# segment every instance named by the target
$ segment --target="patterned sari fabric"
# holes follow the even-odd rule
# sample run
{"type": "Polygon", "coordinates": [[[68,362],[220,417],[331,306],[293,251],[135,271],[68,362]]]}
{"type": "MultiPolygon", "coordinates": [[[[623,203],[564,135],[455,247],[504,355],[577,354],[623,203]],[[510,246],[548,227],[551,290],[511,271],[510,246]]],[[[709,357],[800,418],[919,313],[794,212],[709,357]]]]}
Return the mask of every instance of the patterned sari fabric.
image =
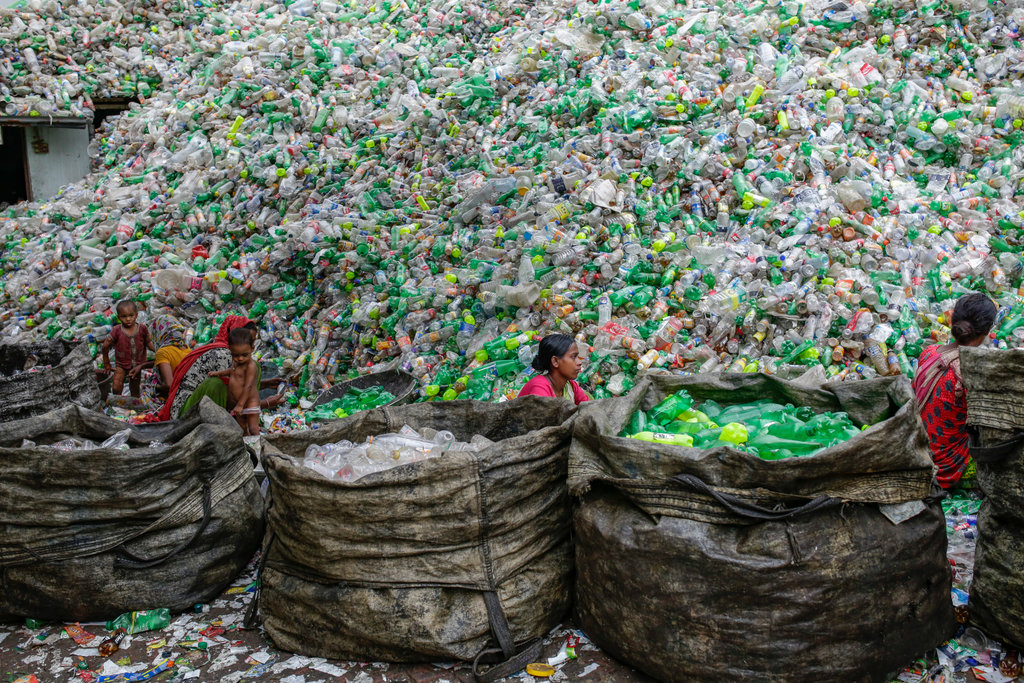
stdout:
{"type": "Polygon", "coordinates": [[[170,315],[161,315],[156,318],[150,326],[151,335],[156,349],[166,346],[175,346],[181,348],[187,348],[185,342],[185,337],[187,330],[186,326],[176,318],[170,315]]]}
{"type": "Polygon", "coordinates": [[[913,385],[917,397],[922,419],[926,428],[934,461],[938,468],[935,480],[944,488],[949,488],[959,483],[969,465],[968,435],[966,429],[966,394],[960,378],[959,348],[955,345],[941,347],[937,346],[928,347],[922,355],[913,385]]]}
{"type": "MultiPolygon", "coordinates": [[[[171,415],[178,418],[188,403],[196,403],[190,400],[201,384],[208,381],[217,383],[226,388],[226,385],[222,379],[208,377],[209,372],[225,370],[231,367],[232,363],[230,351],[225,348],[215,348],[208,351],[194,361],[182,378],[171,404],[171,415]]],[[[217,398],[217,394],[211,394],[211,398],[217,398]]]]}

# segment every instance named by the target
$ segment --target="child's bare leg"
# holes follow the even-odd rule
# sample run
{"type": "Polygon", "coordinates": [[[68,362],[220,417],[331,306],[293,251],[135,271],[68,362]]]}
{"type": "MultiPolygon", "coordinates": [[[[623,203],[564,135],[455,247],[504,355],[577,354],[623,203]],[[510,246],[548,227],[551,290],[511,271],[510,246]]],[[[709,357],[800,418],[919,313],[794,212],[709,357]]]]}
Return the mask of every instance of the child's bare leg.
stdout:
{"type": "Polygon", "coordinates": [[[245,431],[246,435],[259,435],[260,429],[260,425],[259,421],[260,411],[258,400],[257,402],[249,404],[242,412],[241,417],[244,418],[246,423],[243,427],[245,431]]]}
{"type": "Polygon", "coordinates": [[[129,384],[130,392],[131,396],[137,398],[141,397],[141,371],[129,379],[129,384]]]}
{"type": "Polygon", "coordinates": [[[259,413],[255,414],[249,414],[245,416],[247,418],[248,426],[248,434],[254,436],[259,436],[260,430],[259,413]]]}
{"type": "Polygon", "coordinates": [[[123,390],[124,382],[127,372],[124,368],[119,367],[115,367],[113,374],[111,392],[116,396],[120,396],[123,390]]]}

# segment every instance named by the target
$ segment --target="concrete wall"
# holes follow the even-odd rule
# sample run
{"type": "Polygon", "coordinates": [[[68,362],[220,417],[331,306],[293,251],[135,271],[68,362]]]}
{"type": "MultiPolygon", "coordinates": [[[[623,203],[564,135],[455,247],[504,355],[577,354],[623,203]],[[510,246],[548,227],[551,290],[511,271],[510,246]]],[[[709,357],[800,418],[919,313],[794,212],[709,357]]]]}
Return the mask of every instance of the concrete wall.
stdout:
{"type": "Polygon", "coordinates": [[[87,150],[89,142],[88,132],[84,129],[40,127],[26,128],[26,146],[32,197],[36,201],[44,201],[54,195],[64,185],[81,180],[89,171],[89,162],[87,150]],[[32,145],[38,131],[38,137],[49,144],[49,151],[45,154],[35,154],[32,145]]]}

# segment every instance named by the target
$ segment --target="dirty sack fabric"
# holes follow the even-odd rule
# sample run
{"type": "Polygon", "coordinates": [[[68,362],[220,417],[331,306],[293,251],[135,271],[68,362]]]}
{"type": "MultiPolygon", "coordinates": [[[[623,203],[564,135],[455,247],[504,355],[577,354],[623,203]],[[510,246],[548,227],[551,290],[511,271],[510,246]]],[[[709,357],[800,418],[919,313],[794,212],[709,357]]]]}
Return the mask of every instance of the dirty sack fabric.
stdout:
{"type": "Polygon", "coordinates": [[[951,635],[954,629],[943,515],[932,495],[933,471],[925,434],[907,380],[890,378],[808,388],[765,375],[729,373],[709,378],[646,375],[628,395],[579,408],[570,455],[569,487],[579,501],[574,514],[577,571],[576,612],[582,629],[601,649],[663,681],[879,681],[951,635]],[[684,387],[697,399],[736,405],[764,398],[823,411],[847,411],[857,425],[874,425],[847,441],[809,457],[767,461],[729,447],[699,450],[617,437],[637,408],[647,410],[684,387]]]}
{"type": "Polygon", "coordinates": [[[962,347],[961,352],[961,367],[967,399],[967,422],[971,435],[970,453],[976,464],[978,483],[985,495],[978,514],[978,536],[973,577],[969,600],[970,619],[987,634],[1017,648],[1024,648],[1024,565],[1020,549],[1024,546],[1024,351],[962,347]]]}
{"type": "Polygon", "coordinates": [[[424,661],[450,659],[472,660],[487,649],[499,660],[506,660],[561,621],[570,604],[572,561],[566,469],[574,407],[556,399],[529,397],[499,404],[464,401],[385,407],[327,423],[320,429],[267,437],[263,453],[271,493],[259,607],[265,628],[277,647],[302,654],[352,660],[424,661]],[[398,431],[403,426],[449,430],[462,442],[480,433],[496,443],[477,452],[456,452],[372,474],[351,482],[328,479],[301,464],[307,446],[347,440],[358,443],[376,435],[398,431]]]}
{"type": "Polygon", "coordinates": [[[101,405],[100,391],[88,346],[85,342],[75,346],[59,340],[51,340],[46,342],[28,344],[0,343],[0,423],[27,418],[70,404],[98,410],[101,405]],[[24,371],[28,365],[36,368],[24,371]]]}
{"type": "Polygon", "coordinates": [[[30,418],[5,424],[0,432],[0,620],[31,618],[66,621],[106,620],[128,611],[166,607],[177,612],[214,599],[246,566],[262,541],[264,503],[253,474],[253,464],[239,428],[228,413],[207,401],[181,420],[154,428],[136,427],[74,405],[30,418]],[[132,430],[126,449],[98,448],[64,451],[45,446],[67,438],[89,439],[96,444],[127,428],[132,430]],[[155,438],[164,444],[149,447],[155,438]],[[26,439],[38,445],[21,446],[26,439]]]}

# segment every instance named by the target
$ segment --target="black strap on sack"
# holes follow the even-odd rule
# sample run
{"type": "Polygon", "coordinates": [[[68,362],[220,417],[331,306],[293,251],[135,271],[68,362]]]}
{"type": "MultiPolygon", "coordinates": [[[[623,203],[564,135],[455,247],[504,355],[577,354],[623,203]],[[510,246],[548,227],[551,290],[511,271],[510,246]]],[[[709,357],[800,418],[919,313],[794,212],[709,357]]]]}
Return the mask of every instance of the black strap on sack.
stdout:
{"type": "Polygon", "coordinates": [[[210,484],[203,484],[203,516],[199,526],[192,536],[161,557],[146,559],[137,556],[131,552],[122,544],[119,548],[121,555],[115,559],[114,566],[119,568],[142,569],[155,567],[167,561],[182,551],[198,539],[204,532],[212,516],[212,505],[210,484]]]}
{"type": "Polygon", "coordinates": [[[517,649],[508,623],[496,591],[485,591],[483,596],[492,632],[500,647],[482,650],[473,661],[473,674],[477,683],[489,683],[512,675],[522,670],[539,657],[542,645],[540,638],[529,641],[517,649]],[[481,672],[478,667],[486,660],[491,660],[498,657],[502,660],[481,672]]]}
{"type": "Polygon", "coordinates": [[[969,454],[977,463],[987,465],[998,464],[1011,454],[1019,450],[1024,444],[1024,432],[1019,432],[1007,440],[988,446],[983,447],[979,445],[980,441],[976,428],[968,426],[969,444],[969,454]]]}
{"type": "Polygon", "coordinates": [[[529,641],[517,650],[508,622],[495,591],[485,591],[483,596],[492,633],[499,644],[498,648],[486,649],[480,652],[473,661],[473,674],[477,683],[489,683],[512,675],[522,670],[539,657],[542,644],[540,638],[529,641]],[[480,664],[498,656],[503,660],[491,666],[481,673],[479,669],[480,664]]]}
{"type": "Polygon", "coordinates": [[[474,660],[472,668],[475,681],[479,683],[492,683],[503,678],[510,677],[521,671],[529,664],[536,661],[540,656],[542,648],[542,642],[539,638],[527,642],[520,650],[511,657],[489,667],[483,672],[479,671],[479,666],[483,660],[503,653],[500,648],[482,650],[474,660]]]}
{"type": "Polygon", "coordinates": [[[781,521],[809,513],[841,506],[843,501],[838,498],[822,495],[796,507],[779,509],[763,507],[749,502],[731,494],[724,493],[712,487],[696,476],[687,474],[681,474],[672,479],[677,482],[712,497],[722,506],[737,516],[749,519],[763,521],[781,521]]]}

